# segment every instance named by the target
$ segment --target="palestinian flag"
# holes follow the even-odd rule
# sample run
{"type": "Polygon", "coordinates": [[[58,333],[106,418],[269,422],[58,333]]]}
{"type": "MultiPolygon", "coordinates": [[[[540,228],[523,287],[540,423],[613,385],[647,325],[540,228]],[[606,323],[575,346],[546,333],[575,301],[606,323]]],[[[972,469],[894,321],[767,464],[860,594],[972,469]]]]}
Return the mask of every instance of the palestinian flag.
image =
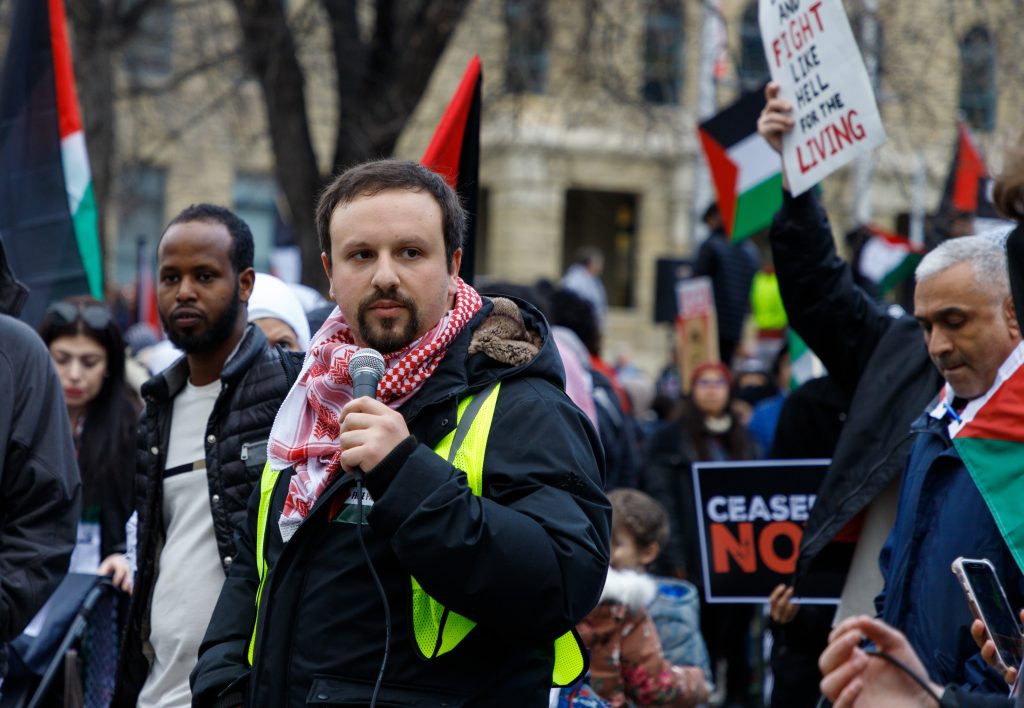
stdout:
{"type": "Polygon", "coordinates": [[[698,131],[702,147],[709,166],[718,197],[718,203],[726,231],[734,241],[742,240],[769,226],[774,215],[782,203],[782,159],[757,132],[757,119],[765,104],[763,90],[743,94],[735,103],[699,125],[698,131]]]}
{"type": "Polygon", "coordinates": [[[460,272],[460,276],[468,283],[472,283],[475,272],[476,223],[479,197],[479,172],[482,71],[479,56],[474,56],[470,61],[458,88],[446,110],[420,163],[445,177],[446,181],[456,190],[467,213],[467,227],[460,272]]]}
{"type": "MultiPolygon", "coordinates": [[[[1024,347],[1024,343],[1018,345],[999,369],[994,383],[986,394],[970,401],[959,416],[959,420],[953,419],[947,429],[959,455],[970,473],[1019,567],[1024,571],[1024,513],[1020,504],[1024,496],[1024,427],[1021,423],[1024,415],[1024,347]]],[[[948,407],[954,395],[947,384],[941,402],[930,414],[937,418],[954,418],[948,407]]]]}
{"type": "Polygon", "coordinates": [[[973,214],[984,219],[1000,219],[991,200],[992,180],[982,155],[965,121],[958,121],[958,132],[950,168],[940,203],[940,214],[949,215],[959,212],[973,214]]]}
{"type": "Polygon", "coordinates": [[[791,363],[790,390],[794,390],[811,379],[820,378],[827,373],[821,361],[792,328],[787,328],[787,339],[791,363]]]}
{"type": "Polygon", "coordinates": [[[864,244],[858,259],[858,267],[861,274],[876,284],[881,295],[885,295],[912,273],[922,258],[922,252],[913,246],[908,238],[888,232],[874,226],[867,226],[870,236],[864,244]]]}
{"type": "Polygon", "coordinates": [[[32,290],[22,317],[31,323],[37,322],[50,302],[68,295],[90,293],[99,300],[103,298],[102,258],[97,223],[97,213],[73,73],[63,0],[15,0],[9,36],[10,40],[0,79],[0,175],[0,230],[14,274],[32,290]]]}

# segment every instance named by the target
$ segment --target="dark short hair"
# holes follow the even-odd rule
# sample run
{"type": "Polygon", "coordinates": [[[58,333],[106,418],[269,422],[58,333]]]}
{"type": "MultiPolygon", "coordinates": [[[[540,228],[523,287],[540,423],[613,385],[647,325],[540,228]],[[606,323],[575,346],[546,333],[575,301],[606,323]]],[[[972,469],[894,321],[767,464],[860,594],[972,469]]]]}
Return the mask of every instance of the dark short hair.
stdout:
{"type": "Polygon", "coordinates": [[[236,274],[253,267],[254,257],[254,243],[251,231],[247,223],[232,211],[224,207],[207,203],[192,204],[183,210],[170,221],[164,230],[164,234],[174,225],[193,222],[220,224],[226,228],[232,240],[232,245],[230,255],[230,262],[236,274]]]}
{"type": "Polygon", "coordinates": [[[721,215],[717,202],[712,202],[705,210],[702,216],[702,222],[706,224],[710,220],[715,217],[720,217],[721,215]]]}
{"type": "Polygon", "coordinates": [[[621,488],[610,491],[607,496],[612,508],[612,521],[613,529],[622,529],[629,533],[635,540],[638,547],[645,548],[656,542],[663,548],[669,537],[669,524],[666,510],[658,501],[646,494],[635,489],[621,488]]]}
{"type": "Polygon", "coordinates": [[[462,247],[466,229],[467,216],[456,193],[441,176],[422,165],[412,161],[392,159],[381,159],[360,164],[350,168],[335,178],[321,193],[315,212],[316,228],[321,249],[331,263],[331,246],[329,226],[332,215],[338,207],[349,203],[360,197],[373,196],[385,190],[399,189],[430,194],[440,207],[447,265],[451,266],[456,251],[462,247]]]}
{"type": "Polygon", "coordinates": [[[571,264],[579,264],[587,266],[595,261],[604,259],[603,252],[599,248],[592,246],[583,246],[574,250],[571,259],[571,264]]]}
{"type": "Polygon", "coordinates": [[[593,304],[572,290],[563,287],[555,290],[549,298],[550,313],[553,324],[563,326],[573,331],[580,339],[592,355],[599,356],[600,352],[600,334],[597,316],[593,304]]]}

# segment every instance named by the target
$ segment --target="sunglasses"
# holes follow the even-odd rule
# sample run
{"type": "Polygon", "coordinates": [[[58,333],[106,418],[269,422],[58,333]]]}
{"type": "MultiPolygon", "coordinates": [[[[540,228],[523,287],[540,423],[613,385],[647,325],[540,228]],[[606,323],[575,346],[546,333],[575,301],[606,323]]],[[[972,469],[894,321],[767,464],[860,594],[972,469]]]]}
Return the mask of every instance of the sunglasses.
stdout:
{"type": "Polygon", "coordinates": [[[50,306],[47,311],[48,315],[52,314],[60,324],[70,324],[80,319],[92,329],[98,330],[106,328],[112,320],[111,312],[104,306],[99,304],[88,304],[81,306],[66,302],[59,302],[50,306]]]}

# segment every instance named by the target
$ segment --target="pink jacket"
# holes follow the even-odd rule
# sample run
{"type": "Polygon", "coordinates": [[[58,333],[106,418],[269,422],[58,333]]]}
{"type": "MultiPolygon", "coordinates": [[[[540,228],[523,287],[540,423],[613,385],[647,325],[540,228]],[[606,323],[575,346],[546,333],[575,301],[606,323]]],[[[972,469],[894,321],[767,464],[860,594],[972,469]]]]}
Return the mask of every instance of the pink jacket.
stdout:
{"type": "Polygon", "coordinates": [[[664,656],[655,626],[645,609],[658,591],[655,582],[647,576],[630,571],[618,571],[610,569],[600,604],[576,627],[591,653],[591,684],[597,693],[613,706],[625,706],[632,702],[640,706],[670,706],[680,708],[689,708],[707,702],[708,688],[702,669],[698,667],[680,667],[671,665],[664,656]]]}

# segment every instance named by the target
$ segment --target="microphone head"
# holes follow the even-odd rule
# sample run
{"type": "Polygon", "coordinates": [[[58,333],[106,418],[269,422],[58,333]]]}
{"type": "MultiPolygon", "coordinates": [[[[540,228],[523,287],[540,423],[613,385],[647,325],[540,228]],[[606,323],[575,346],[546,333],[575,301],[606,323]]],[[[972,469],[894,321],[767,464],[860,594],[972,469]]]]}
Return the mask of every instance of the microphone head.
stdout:
{"type": "Polygon", "coordinates": [[[353,355],[349,362],[349,368],[350,376],[354,378],[357,373],[368,371],[373,373],[378,381],[384,375],[386,368],[386,364],[384,358],[377,350],[370,348],[362,348],[353,355]]]}

